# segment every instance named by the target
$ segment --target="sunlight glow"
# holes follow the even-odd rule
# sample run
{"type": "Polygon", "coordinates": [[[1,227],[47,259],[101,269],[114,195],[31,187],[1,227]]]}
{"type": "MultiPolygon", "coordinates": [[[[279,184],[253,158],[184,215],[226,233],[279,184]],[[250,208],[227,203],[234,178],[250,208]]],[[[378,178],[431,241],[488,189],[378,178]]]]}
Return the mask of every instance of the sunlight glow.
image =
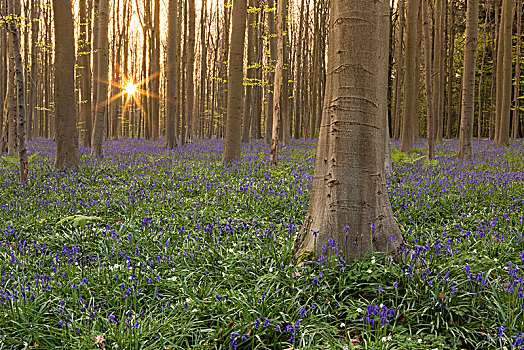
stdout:
{"type": "Polygon", "coordinates": [[[136,94],[138,88],[137,85],[136,85],[131,82],[129,82],[125,87],[125,93],[131,96],[135,95],[135,92],[136,94]]]}

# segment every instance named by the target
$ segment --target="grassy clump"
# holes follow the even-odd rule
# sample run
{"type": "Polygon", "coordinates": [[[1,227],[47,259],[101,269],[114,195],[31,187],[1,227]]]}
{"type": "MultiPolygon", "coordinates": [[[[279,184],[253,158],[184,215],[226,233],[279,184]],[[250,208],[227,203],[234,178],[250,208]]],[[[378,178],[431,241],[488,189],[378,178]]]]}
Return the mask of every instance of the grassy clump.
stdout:
{"type": "Polygon", "coordinates": [[[290,249],[305,214],[311,184],[315,146],[313,142],[295,142],[284,150],[279,168],[270,167],[265,146],[255,143],[253,150],[244,149],[240,164],[220,165],[221,141],[204,141],[170,152],[153,142],[124,140],[106,143],[106,158],[96,161],[85,155],[79,170],[59,172],[53,169],[53,143],[43,140],[31,145],[32,161],[29,184],[25,189],[17,185],[16,166],[4,166],[0,172],[0,343],[17,348],[91,348],[102,342],[106,349],[186,349],[191,348],[286,349],[290,348],[407,349],[489,349],[519,347],[522,340],[522,282],[524,197],[522,152],[517,144],[505,150],[483,143],[476,144],[476,157],[468,163],[455,160],[456,142],[438,146],[436,161],[423,161],[423,149],[412,159],[396,156],[388,183],[392,205],[406,237],[418,258],[401,264],[392,263],[387,257],[369,256],[350,264],[320,259],[309,267],[294,266],[290,249]]]}

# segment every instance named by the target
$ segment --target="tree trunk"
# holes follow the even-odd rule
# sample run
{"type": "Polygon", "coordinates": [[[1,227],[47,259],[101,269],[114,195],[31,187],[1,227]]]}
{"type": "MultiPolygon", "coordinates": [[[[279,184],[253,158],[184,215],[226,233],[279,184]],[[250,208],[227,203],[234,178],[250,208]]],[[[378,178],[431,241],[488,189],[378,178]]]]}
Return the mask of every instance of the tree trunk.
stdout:
{"type": "Polygon", "coordinates": [[[413,130],[416,116],[415,112],[418,99],[416,66],[417,46],[417,24],[419,5],[419,0],[407,0],[407,36],[406,49],[405,72],[404,103],[404,108],[402,128],[401,152],[410,152],[413,147],[413,130]]]}
{"type": "MultiPolygon", "coordinates": [[[[17,21],[9,21],[9,28],[13,57],[13,62],[10,64],[15,66],[16,86],[16,91],[17,111],[16,115],[18,130],[19,177],[19,181],[23,185],[27,182],[28,168],[28,162],[25,136],[26,109],[25,96],[24,71],[20,46],[19,27],[17,21]]],[[[20,11],[15,11],[15,5],[14,0],[8,0],[8,7],[9,13],[14,14],[20,11]]],[[[16,8],[19,9],[20,5],[18,1],[16,8]]]]}
{"type": "Polygon", "coordinates": [[[478,35],[478,24],[479,0],[468,0],[467,5],[465,43],[464,63],[462,83],[462,93],[461,118],[459,140],[459,159],[468,159],[472,157],[473,153],[472,140],[473,142],[473,129],[475,109],[474,106],[476,59],[478,35]]]}
{"type": "Polygon", "coordinates": [[[486,54],[487,38],[486,28],[489,18],[489,11],[486,9],[486,13],[484,25],[483,36],[484,40],[483,45],[483,51],[481,63],[478,91],[477,97],[478,103],[477,129],[477,138],[479,142],[482,137],[482,91],[484,74],[485,58],[486,54]]]}
{"type": "Polygon", "coordinates": [[[108,0],[100,0],[99,26],[98,35],[99,39],[98,44],[98,69],[97,92],[96,114],[92,138],[92,146],[91,155],[94,157],[103,157],[102,148],[103,138],[105,134],[105,129],[106,125],[105,120],[105,112],[107,104],[108,87],[107,83],[108,79],[108,66],[109,62],[108,47],[108,25],[109,21],[108,14],[108,0]]]}
{"type": "MultiPolygon", "coordinates": [[[[270,59],[268,63],[270,67],[269,72],[268,92],[267,105],[266,121],[265,130],[265,136],[264,140],[266,145],[271,145],[270,141],[272,137],[273,125],[274,117],[273,113],[274,109],[274,90],[275,74],[271,67],[276,63],[277,57],[275,19],[275,11],[272,11],[267,14],[269,46],[270,46],[270,59]]],[[[275,5],[274,0],[267,0],[267,5],[269,9],[274,9],[275,5]]]]}
{"type": "Polygon", "coordinates": [[[401,84],[403,75],[403,63],[404,29],[405,25],[404,4],[404,0],[399,0],[398,8],[399,16],[398,41],[396,50],[395,79],[395,93],[393,127],[393,139],[397,139],[400,137],[401,103],[402,92],[402,88],[401,84]]]}
{"type": "Polygon", "coordinates": [[[429,160],[434,158],[434,133],[435,121],[432,80],[432,58],[431,60],[432,46],[429,25],[429,19],[428,0],[422,0],[423,18],[423,30],[424,52],[425,81],[427,116],[427,136],[428,156],[429,160]]]}
{"type": "Polygon", "coordinates": [[[503,59],[502,70],[503,74],[502,89],[502,97],[500,115],[500,129],[499,133],[498,144],[502,144],[509,145],[509,138],[511,98],[512,78],[512,31],[513,13],[512,9],[513,5],[513,0],[503,0],[503,15],[502,13],[503,32],[502,39],[499,45],[503,45],[503,59]]]}
{"type": "MultiPolygon", "coordinates": [[[[247,29],[248,33],[247,38],[247,77],[245,87],[245,91],[243,111],[242,134],[242,143],[246,143],[249,142],[250,130],[251,125],[252,109],[255,107],[252,105],[253,95],[253,86],[255,75],[255,54],[254,50],[255,40],[254,35],[255,17],[255,13],[251,11],[248,15],[248,25],[247,29]]],[[[249,5],[252,9],[254,6],[254,0],[250,0],[249,5]]]]}
{"type": "Polygon", "coordinates": [[[168,17],[168,27],[167,60],[166,65],[167,79],[166,104],[167,102],[166,131],[166,140],[168,149],[173,149],[177,143],[176,112],[176,105],[177,95],[176,91],[177,87],[177,69],[176,65],[177,49],[177,45],[176,41],[177,35],[177,22],[178,0],[169,0],[168,17]]]}
{"type": "Polygon", "coordinates": [[[244,48],[245,35],[247,12],[247,2],[244,0],[233,0],[232,18],[231,41],[229,56],[228,91],[227,114],[227,120],[225,138],[225,146],[222,161],[224,163],[230,163],[239,160],[241,152],[241,128],[242,100],[244,48]]]}
{"type": "Polygon", "coordinates": [[[91,106],[92,108],[91,93],[91,66],[90,57],[91,49],[87,37],[89,25],[88,14],[86,7],[86,0],[80,0],[80,19],[79,54],[80,67],[79,67],[81,78],[81,91],[82,101],[79,103],[81,120],[81,133],[82,143],[84,147],[91,147],[92,121],[91,106]]]}
{"type": "Polygon", "coordinates": [[[452,103],[453,91],[454,71],[453,67],[454,59],[454,43],[455,39],[454,16],[454,4],[453,0],[449,4],[448,26],[449,40],[448,62],[447,81],[448,85],[447,90],[447,99],[446,128],[446,132],[445,137],[449,139],[451,136],[451,126],[453,114],[453,107],[452,103]]]}
{"type": "Polygon", "coordinates": [[[71,2],[70,0],[53,0],[54,21],[55,29],[55,105],[56,131],[56,158],[55,165],[57,169],[71,168],[75,168],[79,166],[80,161],[78,139],[78,134],[76,126],[75,109],[75,80],[74,82],[75,58],[74,35],[74,29],[71,2]]]}
{"type": "Polygon", "coordinates": [[[277,4],[277,60],[275,68],[274,93],[273,102],[273,117],[271,151],[271,163],[277,166],[278,158],[278,148],[281,119],[281,103],[282,83],[284,59],[284,29],[286,0],[279,0],[277,4]]]}
{"type": "Polygon", "coordinates": [[[328,70],[325,100],[308,212],[294,246],[295,258],[306,257],[308,252],[314,252],[317,259],[323,256],[337,254],[347,261],[356,259],[370,252],[390,253],[394,257],[399,256],[404,240],[392,211],[385,183],[384,154],[384,135],[386,128],[387,104],[387,78],[388,56],[383,48],[387,46],[388,35],[378,28],[388,27],[379,22],[388,20],[388,1],[346,0],[333,0],[331,4],[331,14],[329,35],[328,70]]]}
{"type": "Polygon", "coordinates": [[[516,45],[515,49],[516,53],[515,78],[514,96],[513,129],[513,138],[515,139],[523,135],[519,135],[520,125],[520,103],[519,96],[520,98],[521,68],[521,51],[522,29],[522,9],[523,5],[522,1],[518,1],[516,5],[517,7],[517,28],[516,45]]]}

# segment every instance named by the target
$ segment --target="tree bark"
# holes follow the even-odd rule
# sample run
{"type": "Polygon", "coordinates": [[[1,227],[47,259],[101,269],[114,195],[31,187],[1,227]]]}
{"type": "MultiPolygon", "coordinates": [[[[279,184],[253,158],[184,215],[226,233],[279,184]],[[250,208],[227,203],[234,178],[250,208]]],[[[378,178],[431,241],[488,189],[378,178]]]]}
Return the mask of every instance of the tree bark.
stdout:
{"type": "Polygon", "coordinates": [[[55,29],[55,105],[56,131],[56,158],[55,165],[57,169],[72,168],[78,168],[80,161],[78,139],[78,134],[76,126],[75,109],[75,53],[74,38],[74,30],[71,0],[53,0],[54,21],[55,29]]]}
{"type": "Polygon", "coordinates": [[[380,22],[388,20],[388,1],[346,0],[333,0],[331,4],[326,92],[311,194],[307,215],[294,245],[295,258],[307,257],[309,251],[318,257],[336,254],[347,261],[357,259],[370,252],[390,253],[394,257],[399,256],[404,240],[391,208],[385,183],[384,154],[384,135],[386,128],[387,104],[387,78],[388,56],[382,48],[387,46],[388,35],[378,28],[388,27],[380,22]]]}
{"type": "Polygon", "coordinates": [[[393,139],[398,139],[400,136],[401,106],[402,88],[401,84],[403,76],[403,61],[404,31],[405,23],[404,4],[404,0],[399,0],[398,8],[399,16],[398,40],[398,44],[396,49],[395,80],[395,93],[394,110],[393,135],[393,139]]]}
{"type": "Polygon", "coordinates": [[[92,106],[91,95],[91,64],[90,60],[91,50],[88,39],[88,29],[90,23],[86,6],[86,0],[80,0],[80,21],[79,52],[78,52],[80,64],[79,68],[81,77],[81,91],[82,101],[79,103],[81,120],[81,136],[83,147],[91,147],[92,121],[92,114],[91,110],[92,106]]]}
{"type": "Polygon", "coordinates": [[[177,69],[176,65],[177,49],[177,45],[176,41],[177,35],[177,24],[178,0],[169,0],[168,17],[168,40],[167,47],[168,49],[166,66],[167,78],[166,105],[167,103],[166,130],[167,149],[173,149],[177,143],[176,112],[176,107],[177,95],[176,91],[177,87],[177,69]]]}
{"type": "MultiPolygon", "coordinates": [[[[16,20],[11,19],[8,26],[10,34],[13,59],[12,65],[15,67],[16,87],[16,99],[17,103],[16,108],[16,112],[18,144],[19,166],[19,180],[22,185],[26,184],[28,173],[28,162],[25,135],[26,110],[25,95],[24,72],[20,46],[20,41],[19,26],[16,20]]],[[[20,5],[18,1],[15,6],[14,0],[8,0],[8,9],[10,14],[18,13],[15,8],[19,9],[20,5]]]]}
{"type": "Polygon", "coordinates": [[[413,147],[413,131],[416,116],[415,112],[418,99],[416,66],[417,46],[417,24],[419,5],[419,0],[407,0],[407,36],[406,49],[405,72],[404,103],[404,108],[402,128],[401,152],[410,152],[413,147]]]}
{"type": "Polygon", "coordinates": [[[105,118],[105,112],[107,104],[108,87],[107,83],[108,77],[108,66],[109,62],[108,47],[108,25],[109,21],[108,14],[108,0],[100,0],[99,14],[98,47],[98,69],[97,92],[96,114],[92,138],[92,146],[91,155],[94,157],[103,157],[102,145],[106,127],[105,118]]]}
{"type": "Polygon", "coordinates": [[[277,4],[277,59],[275,69],[273,107],[272,139],[271,146],[271,154],[270,161],[276,166],[278,162],[278,147],[281,123],[281,103],[282,83],[284,59],[284,30],[285,12],[286,0],[279,0],[277,4]]]}
{"type": "Polygon", "coordinates": [[[517,15],[517,28],[516,45],[515,49],[516,53],[515,78],[514,96],[513,129],[513,138],[515,139],[523,135],[519,135],[520,125],[520,99],[519,101],[520,94],[521,72],[521,53],[522,31],[522,9],[523,5],[522,1],[518,1],[516,5],[517,7],[516,11],[517,15]]]}
{"type": "Polygon", "coordinates": [[[222,161],[224,163],[230,163],[239,160],[241,152],[241,128],[242,100],[244,48],[245,35],[247,12],[247,2],[244,0],[233,0],[232,18],[231,41],[229,56],[228,91],[227,114],[227,120],[225,138],[225,146],[222,161]]]}
{"type": "Polygon", "coordinates": [[[503,30],[502,40],[500,45],[503,45],[503,56],[502,73],[503,77],[502,86],[502,97],[500,113],[500,129],[499,133],[498,144],[509,145],[509,139],[511,98],[512,78],[512,31],[513,13],[512,9],[513,5],[513,0],[503,0],[503,12],[502,16],[503,30]]]}
{"type": "Polygon", "coordinates": [[[461,117],[459,140],[459,159],[468,159],[472,157],[473,153],[472,140],[473,142],[473,130],[475,109],[474,106],[475,83],[476,58],[478,37],[478,20],[479,4],[478,0],[468,0],[467,5],[465,43],[464,63],[462,83],[462,94],[461,117]]]}
{"type": "Polygon", "coordinates": [[[434,158],[434,134],[435,120],[433,95],[432,76],[432,61],[431,57],[432,49],[431,39],[429,25],[429,19],[428,0],[422,0],[423,18],[423,30],[424,52],[425,81],[427,116],[427,136],[428,156],[429,160],[434,158]]]}

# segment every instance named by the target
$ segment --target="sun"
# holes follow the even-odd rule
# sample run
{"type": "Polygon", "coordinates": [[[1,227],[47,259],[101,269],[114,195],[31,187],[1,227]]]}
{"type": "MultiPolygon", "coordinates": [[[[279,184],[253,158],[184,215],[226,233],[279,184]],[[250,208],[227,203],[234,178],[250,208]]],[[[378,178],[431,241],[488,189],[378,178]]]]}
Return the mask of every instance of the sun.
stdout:
{"type": "Polygon", "coordinates": [[[136,94],[138,88],[137,85],[136,85],[131,82],[130,82],[126,84],[125,89],[125,93],[131,96],[135,95],[135,92],[136,94]]]}

